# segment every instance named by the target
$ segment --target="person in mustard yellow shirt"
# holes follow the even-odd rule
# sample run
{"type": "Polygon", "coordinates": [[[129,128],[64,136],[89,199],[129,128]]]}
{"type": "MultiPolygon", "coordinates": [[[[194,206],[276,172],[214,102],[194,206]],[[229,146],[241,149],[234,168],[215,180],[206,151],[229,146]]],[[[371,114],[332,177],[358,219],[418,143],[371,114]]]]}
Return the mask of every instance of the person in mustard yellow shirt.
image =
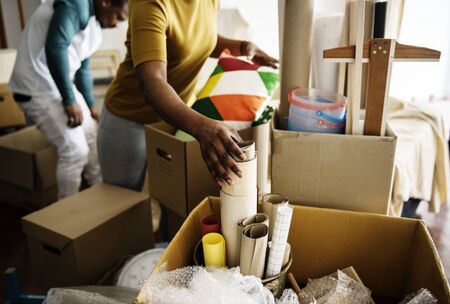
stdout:
{"type": "Polygon", "coordinates": [[[126,40],[127,54],[120,66],[117,74],[106,95],[104,108],[101,115],[98,134],[98,152],[102,175],[105,182],[140,191],[144,180],[146,165],[146,153],[144,124],[152,123],[162,119],[174,126],[194,136],[200,144],[203,157],[213,177],[218,184],[234,182],[227,173],[228,167],[240,177],[242,175],[230,154],[232,153],[243,159],[244,156],[236,144],[241,139],[235,130],[221,122],[210,119],[189,108],[186,104],[194,98],[193,93],[199,72],[207,57],[218,57],[225,48],[229,49],[233,55],[249,57],[258,64],[276,67],[277,60],[267,55],[251,42],[227,39],[218,35],[216,29],[219,0],[129,0],[129,27],[126,40]]]}

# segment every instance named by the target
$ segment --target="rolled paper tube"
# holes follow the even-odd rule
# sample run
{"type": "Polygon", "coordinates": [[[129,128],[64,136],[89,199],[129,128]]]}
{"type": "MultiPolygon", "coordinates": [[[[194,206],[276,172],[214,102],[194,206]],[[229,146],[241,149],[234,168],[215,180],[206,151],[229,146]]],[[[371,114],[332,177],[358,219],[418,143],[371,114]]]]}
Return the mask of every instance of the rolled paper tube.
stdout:
{"type": "Polygon", "coordinates": [[[289,243],[286,243],[286,245],[283,259],[282,266],[283,268],[289,261],[289,260],[291,253],[291,247],[289,243]]]}
{"type": "Polygon", "coordinates": [[[277,211],[278,207],[282,206],[283,205],[287,205],[289,201],[281,195],[269,193],[264,195],[263,196],[261,200],[261,205],[262,213],[267,214],[269,218],[269,222],[272,224],[269,227],[269,240],[272,240],[273,228],[275,222],[275,218],[277,211]]]}
{"type": "Polygon", "coordinates": [[[285,1],[282,54],[281,67],[281,75],[279,115],[279,129],[286,129],[287,125],[285,119],[289,112],[288,93],[296,86],[307,88],[309,87],[312,40],[314,7],[314,0],[292,0],[285,1]]]}
{"type": "Polygon", "coordinates": [[[269,251],[269,256],[266,271],[266,277],[269,278],[278,275],[280,272],[282,267],[289,231],[293,210],[292,208],[286,205],[284,205],[278,208],[274,226],[272,242],[271,247],[269,251]]]}
{"type": "Polygon", "coordinates": [[[202,237],[202,243],[205,262],[205,266],[225,267],[226,257],[225,258],[226,252],[226,247],[224,238],[221,234],[217,233],[209,233],[202,237]]]}
{"type": "MultiPolygon", "coordinates": [[[[253,141],[241,141],[243,142],[238,142],[237,144],[240,148],[242,152],[243,152],[245,156],[245,160],[249,160],[254,158],[256,154],[255,147],[255,142],[253,141]]],[[[242,162],[242,160],[237,157],[233,154],[232,155],[232,156],[236,162],[242,162]]]]}
{"type": "Polygon", "coordinates": [[[240,270],[243,275],[252,275],[257,277],[262,278],[264,274],[265,260],[267,247],[268,235],[268,227],[264,224],[258,223],[256,224],[251,224],[245,227],[242,233],[242,238],[240,252],[240,270]]]}
{"type": "MultiPolygon", "coordinates": [[[[282,268],[288,264],[291,254],[291,247],[289,243],[286,243],[286,245],[283,260],[282,264],[282,268]]],[[[270,240],[268,243],[269,252],[272,246],[272,242],[270,240]]]]}
{"type": "Polygon", "coordinates": [[[234,267],[239,265],[240,245],[241,238],[239,225],[239,221],[257,213],[257,192],[256,186],[251,194],[243,196],[232,196],[220,190],[221,225],[222,232],[226,242],[227,256],[227,267],[234,267]]]}
{"type": "Polygon", "coordinates": [[[241,234],[244,228],[249,225],[258,223],[265,224],[268,228],[269,226],[269,219],[267,215],[263,213],[258,213],[254,215],[253,215],[241,220],[238,225],[239,225],[240,233],[241,234]]]}
{"type": "Polygon", "coordinates": [[[227,183],[222,184],[222,191],[230,195],[235,196],[245,196],[253,193],[257,187],[257,159],[256,157],[250,160],[242,162],[237,162],[238,167],[242,173],[242,178],[238,177],[235,173],[230,170],[229,169],[228,173],[233,180],[235,184],[231,185],[227,183]]]}
{"type": "Polygon", "coordinates": [[[201,232],[202,236],[213,232],[220,233],[220,219],[218,216],[214,215],[209,215],[201,219],[201,232]]]}

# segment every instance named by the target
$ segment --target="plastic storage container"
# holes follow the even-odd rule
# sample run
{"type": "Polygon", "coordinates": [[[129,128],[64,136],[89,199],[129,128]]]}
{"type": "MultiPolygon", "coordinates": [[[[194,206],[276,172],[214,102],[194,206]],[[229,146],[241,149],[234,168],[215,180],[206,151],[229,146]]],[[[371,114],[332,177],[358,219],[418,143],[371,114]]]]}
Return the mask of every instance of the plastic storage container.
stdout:
{"type": "Polygon", "coordinates": [[[290,103],[290,107],[288,121],[288,130],[295,131],[322,133],[330,133],[345,134],[346,110],[347,101],[345,97],[336,93],[315,89],[310,89],[294,88],[289,94],[288,98],[290,103]]]}

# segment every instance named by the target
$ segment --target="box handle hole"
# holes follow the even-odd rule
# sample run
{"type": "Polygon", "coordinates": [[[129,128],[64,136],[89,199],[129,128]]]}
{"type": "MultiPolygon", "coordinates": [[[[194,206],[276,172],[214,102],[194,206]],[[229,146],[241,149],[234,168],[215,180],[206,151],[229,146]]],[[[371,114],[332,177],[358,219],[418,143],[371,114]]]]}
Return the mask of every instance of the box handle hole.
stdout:
{"type": "Polygon", "coordinates": [[[0,102],[4,102],[5,101],[5,97],[2,95],[0,95],[0,102]]]}
{"type": "Polygon", "coordinates": [[[172,155],[169,153],[159,148],[158,149],[157,147],[156,152],[158,156],[167,160],[170,161],[172,160],[172,155]]]}
{"type": "Polygon", "coordinates": [[[52,246],[46,244],[42,244],[43,249],[47,252],[53,255],[57,256],[61,256],[61,254],[62,254],[60,250],[52,246]]]}

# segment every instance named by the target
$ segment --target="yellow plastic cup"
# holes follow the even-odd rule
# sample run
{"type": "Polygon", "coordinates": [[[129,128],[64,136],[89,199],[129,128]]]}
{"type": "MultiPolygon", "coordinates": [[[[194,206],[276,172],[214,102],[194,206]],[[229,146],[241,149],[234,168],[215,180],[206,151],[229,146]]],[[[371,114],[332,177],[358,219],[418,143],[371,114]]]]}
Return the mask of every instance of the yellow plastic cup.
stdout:
{"type": "Polygon", "coordinates": [[[205,263],[206,266],[225,267],[226,263],[226,259],[225,242],[224,238],[221,234],[217,233],[209,233],[204,235],[202,239],[202,243],[204,255],[205,263]]]}

